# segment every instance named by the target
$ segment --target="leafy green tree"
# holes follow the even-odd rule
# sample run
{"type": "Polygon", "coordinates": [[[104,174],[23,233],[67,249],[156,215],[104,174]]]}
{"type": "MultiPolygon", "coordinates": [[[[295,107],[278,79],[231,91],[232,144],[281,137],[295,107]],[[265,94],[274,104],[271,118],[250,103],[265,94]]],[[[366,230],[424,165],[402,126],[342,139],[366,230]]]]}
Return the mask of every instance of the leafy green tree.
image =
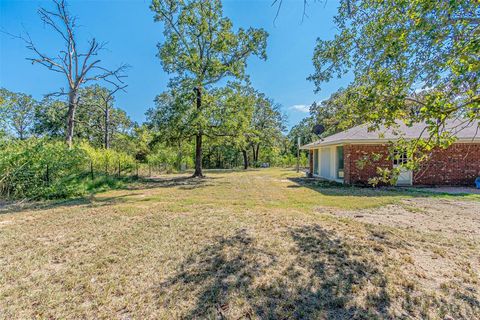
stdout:
{"type": "Polygon", "coordinates": [[[21,93],[14,93],[2,88],[0,91],[1,100],[0,109],[0,115],[3,131],[7,132],[9,131],[15,134],[19,139],[24,140],[31,132],[34,121],[35,109],[38,102],[32,98],[32,96],[21,93]]]}
{"type": "Polygon", "coordinates": [[[50,97],[46,97],[38,104],[35,113],[33,129],[34,133],[39,136],[54,138],[60,138],[65,136],[67,111],[68,107],[64,101],[57,100],[50,97]]]}
{"type": "Polygon", "coordinates": [[[240,29],[234,33],[231,20],[223,16],[221,0],[204,1],[200,0],[152,0],[151,10],[155,12],[155,20],[164,23],[164,42],[158,45],[159,51],[158,55],[166,72],[175,74],[172,86],[181,86],[195,93],[194,103],[189,99],[189,109],[185,110],[184,104],[172,104],[173,108],[179,105],[181,114],[188,113],[188,130],[195,135],[195,177],[202,177],[202,143],[207,127],[209,109],[215,105],[205,101],[211,87],[226,77],[241,79],[245,78],[245,70],[247,58],[252,55],[256,55],[266,60],[266,42],[267,34],[264,30],[249,28],[248,30],[240,29]]]}
{"type": "Polygon", "coordinates": [[[300,138],[300,144],[307,144],[315,141],[320,138],[312,132],[312,130],[315,124],[315,119],[311,116],[310,116],[303,119],[296,125],[292,127],[287,136],[288,143],[287,148],[289,153],[296,155],[298,148],[298,138],[300,138]]]}
{"type": "MultiPolygon", "coordinates": [[[[208,106],[202,112],[203,128],[202,135],[207,138],[209,147],[213,146],[217,143],[230,143],[234,141],[238,144],[244,133],[249,127],[253,110],[254,98],[250,92],[254,91],[248,86],[237,82],[228,82],[225,87],[211,89],[203,95],[203,103],[208,106]]],[[[184,87],[176,87],[156,97],[156,107],[146,112],[149,125],[157,133],[154,142],[165,143],[170,147],[176,147],[181,159],[189,146],[192,137],[196,137],[196,131],[191,131],[191,126],[196,120],[197,114],[191,103],[196,98],[193,92],[184,87]]]]}
{"type": "MultiPolygon", "coordinates": [[[[108,149],[111,144],[117,146],[116,140],[122,135],[129,135],[134,125],[124,110],[114,107],[114,101],[112,92],[105,88],[95,85],[79,90],[79,94],[78,108],[75,119],[75,138],[83,140],[88,140],[94,147],[103,147],[108,149]]],[[[45,98],[36,108],[33,129],[36,135],[53,138],[59,138],[64,136],[66,128],[65,118],[67,117],[68,107],[67,103],[49,98],[45,98]]]]}
{"type": "Polygon", "coordinates": [[[340,77],[349,72],[354,74],[354,81],[343,91],[344,105],[344,121],[357,122],[359,117],[377,127],[381,124],[393,125],[397,119],[402,119],[405,123],[424,122],[428,125],[429,140],[422,146],[428,150],[436,146],[445,146],[452,142],[448,134],[444,134],[446,119],[461,118],[465,125],[479,119],[480,89],[480,46],[479,37],[480,33],[479,2],[475,0],[441,1],[427,0],[403,1],[359,0],[342,0],[335,20],[339,33],[331,40],[318,40],[313,59],[316,72],[310,77],[319,92],[323,84],[336,76],[340,77]]]}
{"type": "Polygon", "coordinates": [[[104,148],[110,149],[111,140],[116,138],[116,133],[125,133],[132,127],[132,123],[124,111],[114,107],[115,98],[114,95],[120,88],[116,88],[112,90],[97,85],[93,85],[80,90],[79,95],[80,99],[79,104],[81,108],[78,122],[84,122],[85,129],[89,128],[91,132],[90,136],[94,136],[97,146],[101,140],[104,148]]]}
{"type": "Polygon", "coordinates": [[[257,96],[251,122],[251,128],[250,135],[248,138],[249,145],[252,150],[252,156],[254,164],[258,164],[259,160],[260,150],[261,147],[271,147],[283,139],[282,133],[285,129],[286,118],[282,113],[280,109],[280,105],[275,103],[272,99],[268,98],[262,93],[257,93],[257,96]]]}
{"type": "Polygon", "coordinates": [[[148,155],[151,153],[156,144],[151,142],[154,141],[154,134],[146,124],[139,125],[135,123],[132,130],[124,133],[117,133],[115,138],[112,142],[112,148],[126,153],[134,156],[136,160],[144,162],[146,161],[148,155]]]}

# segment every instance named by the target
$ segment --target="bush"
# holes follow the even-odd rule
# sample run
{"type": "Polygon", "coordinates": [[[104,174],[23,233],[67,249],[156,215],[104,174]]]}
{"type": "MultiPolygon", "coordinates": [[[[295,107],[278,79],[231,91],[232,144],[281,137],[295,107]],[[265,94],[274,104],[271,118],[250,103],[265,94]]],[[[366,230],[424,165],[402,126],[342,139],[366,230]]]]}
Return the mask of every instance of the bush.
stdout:
{"type": "Polygon", "coordinates": [[[133,172],[136,165],[135,159],[130,155],[113,150],[96,149],[85,143],[81,143],[70,150],[63,141],[55,141],[33,138],[26,140],[20,140],[0,141],[0,196],[9,199],[41,199],[64,198],[83,195],[88,192],[100,191],[123,186],[125,181],[130,179],[124,174],[133,172]],[[122,179],[118,178],[119,166],[122,179]]]}
{"type": "Polygon", "coordinates": [[[93,165],[91,169],[97,173],[103,172],[106,175],[118,175],[120,167],[120,174],[125,173],[132,173],[136,165],[136,161],[134,157],[125,153],[121,152],[111,149],[101,149],[95,148],[85,142],[80,144],[80,148],[84,150],[91,162],[89,165],[93,165]]]}
{"type": "Polygon", "coordinates": [[[83,173],[88,162],[88,157],[84,150],[78,147],[70,149],[66,146],[64,142],[53,142],[40,139],[29,139],[22,141],[8,141],[0,143],[0,194],[5,197],[10,198],[26,198],[30,199],[41,198],[60,198],[78,194],[75,181],[79,172],[83,173]]]}

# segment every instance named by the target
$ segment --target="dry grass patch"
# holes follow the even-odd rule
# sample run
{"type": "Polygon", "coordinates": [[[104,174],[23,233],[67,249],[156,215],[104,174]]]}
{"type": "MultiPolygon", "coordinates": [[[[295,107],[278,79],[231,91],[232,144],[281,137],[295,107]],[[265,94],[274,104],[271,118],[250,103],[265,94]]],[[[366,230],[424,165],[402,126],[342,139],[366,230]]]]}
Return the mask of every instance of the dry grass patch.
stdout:
{"type": "Polygon", "coordinates": [[[456,197],[457,205],[450,206],[451,199],[412,192],[348,188],[302,179],[291,170],[270,169],[254,171],[209,173],[208,179],[189,179],[184,176],[162,177],[122,190],[111,191],[81,201],[44,205],[0,214],[0,318],[80,318],[161,319],[184,318],[265,319],[424,318],[441,319],[448,315],[457,318],[471,319],[480,317],[479,288],[480,240],[477,232],[461,232],[478,217],[467,210],[479,200],[456,197]],[[378,213],[399,210],[411,220],[425,221],[424,217],[447,217],[454,206],[465,208],[441,230],[402,224],[402,220],[387,219],[378,213]],[[354,218],[360,214],[368,218],[354,218]]]}

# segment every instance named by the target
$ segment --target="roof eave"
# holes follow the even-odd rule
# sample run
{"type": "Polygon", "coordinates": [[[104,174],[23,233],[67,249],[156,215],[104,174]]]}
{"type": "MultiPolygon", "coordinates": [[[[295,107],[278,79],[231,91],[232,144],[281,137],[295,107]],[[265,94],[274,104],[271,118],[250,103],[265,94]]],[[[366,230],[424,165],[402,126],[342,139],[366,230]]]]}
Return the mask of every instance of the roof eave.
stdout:
{"type": "MultiPolygon", "coordinates": [[[[324,147],[336,145],[353,144],[384,144],[393,142],[399,140],[399,138],[395,139],[344,139],[332,141],[324,141],[311,143],[300,147],[301,150],[308,150],[315,149],[320,147],[324,147]]],[[[461,138],[457,139],[454,143],[480,143],[480,137],[471,137],[469,138],[461,138]]],[[[405,140],[412,140],[417,138],[405,138],[405,140]]]]}

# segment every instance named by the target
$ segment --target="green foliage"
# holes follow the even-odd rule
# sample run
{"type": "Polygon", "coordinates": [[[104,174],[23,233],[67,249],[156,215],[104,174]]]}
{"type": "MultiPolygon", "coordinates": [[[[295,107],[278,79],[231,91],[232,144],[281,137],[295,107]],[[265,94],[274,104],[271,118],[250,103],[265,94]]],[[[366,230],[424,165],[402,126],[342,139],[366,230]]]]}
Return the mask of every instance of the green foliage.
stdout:
{"type": "Polygon", "coordinates": [[[429,133],[433,138],[431,144],[441,145],[446,142],[440,137],[446,119],[461,116],[465,117],[465,123],[479,118],[480,88],[480,63],[478,58],[480,53],[478,13],[480,8],[479,2],[474,0],[448,1],[421,0],[411,1],[399,1],[362,0],[360,1],[342,1],[338,14],[335,19],[339,32],[333,40],[319,40],[314,55],[314,63],[316,71],[311,77],[319,91],[323,83],[348,72],[353,72],[355,77],[353,82],[345,91],[344,107],[353,121],[362,116],[364,122],[371,122],[375,127],[383,123],[393,125],[396,119],[401,119],[408,124],[414,122],[426,122],[429,126],[429,133]]]}
{"type": "Polygon", "coordinates": [[[171,171],[179,167],[179,163],[183,162],[179,157],[178,153],[172,148],[167,147],[163,145],[158,144],[152,152],[148,155],[146,159],[148,164],[152,166],[159,167],[167,171],[171,171]]]}
{"type": "MultiPolygon", "coordinates": [[[[39,137],[60,138],[64,137],[66,133],[66,125],[67,105],[65,102],[49,98],[45,98],[36,106],[33,129],[34,134],[39,137]]],[[[76,126],[82,126],[81,122],[76,126]]]]}
{"type": "Polygon", "coordinates": [[[480,117],[480,44],[479,40],[480,30],[479,18],[480,2],[473,0],[443,1],[427,0],[401,1],[366,0],[342,0],[335,20],[339,33],[331,40],[318,40],[313,59],[316,72],[310,76],[319,92],[324,83],[348,73],[355,75],[353,82],[334,99],[340,111],[337,117],[346,128],[362,123],[370,123],[373,130],[383,125],[394,128],[398,119],[409,125],[416,123],[426,123],[428,127],[422,140],[401,140],[400,144],[411,156],[409,166],[415,166],[434,148],[445,148],[453,142],[451,131],[475,123],[480,117]],[[449,128],[445,125],[448,119],[460,119],[461,124],[456,128],[449,128]]]}
{"type": "Polygon", "coordinates": [[[11,92],[3,88],[0,88],[0,127],[2,132],[10,132],[12,133],[21,140],[27,138],[31,132],[34,120],[35,110],[38,103],[32,98],[32,96],[21,93],[17,93],[11,92]]]}
{"type": "Polygon", "coordinates": [[[136,167],[136,161],[132,156],[114,150],[96,149],[86,143],[82,143],[70,148],[62,141],[50,141],[46,139],[31,138],[24,140],[12,140],[0,141],[0,197],[15,199],[23,198],[30,199],[63,198],[82,195],[87,193],[121,185],[125,179],[119,182],[115,182],[113,176],[118,180],[119,164],[121,177],[132,176],[136,167]]]}
{"type": "MultiPolygon", "coordinates": [[[[273,167],[295,167],[297,164],[297,156],[291,153],[284,153],[277,149],[273,148],[271,149],[267,149],[265,153],[261,158],[259,162],[262,163],[267,163],[273,167]]],[[[308,158],[306,153],[302,152],[300,154],[299,163],[300,167],[308,167],[308,158]]]]}
{"type": "Polygon", "coordinates": [[[165,71],[174,75],[169,84],[169,91],[160,95],[157,99],[157,110],[150,113],[155,118],[158,129],[167,128],[165,138],[187,139],[195,136],[197,146],[195,176],[201,176],[202,154],[202,143],[204,135],[211,138],[228,135],[231,129],[238,125],[237,119],[243,106],[230,103],[232,95],[221,91],[241,91],[241,86],[237,84],[230,84],[223,89],[213,87],[222,79],[229,78],[242,81],[246,79],[245,71],[247,58],[253,54],[266,60],[266,43],[267,33],[262,29],[240,29],[234,33],[232,21],[224,16],[220,0],[205,1],[201,0],[152,0],[151,10],[155,12],[155,20],[163,22],[165,39],[158,47],[159,51],[158,55],[165,71]]]}
{"type": "Polygon", "coordinates": [[[130,173],[134,169],[136,165],[136,161],[134,157],[126,153],[117,151],[113,149],[94,148],[89,144],[85,142],[80,144],[80,148],[85,152],[89,160],[93,166],[93,170],[96,171],[105,173],[107,175],[119,175],[119,169],[120,171],[120,176],[123,173],[130,173]]]}
{"type": "Polygon", "coordinates": [[[41,139],[30,139],[22,141],[11,141],[3,142],[0,147],[0,194],[8,198],[26,198],[30,199],[43,198],[58,198],[78,195],[82,191],[77,189],[75,179],[79,172],[84,172],[87,161],[87,155],[85,151],[78,147],[70,149],[63,142],[51,142],[41,139]]]}
{"type": "Polygon", "coordinates": [[[97,147],[105,147],[107,143],[105,140],[105,133],[108,132],[108,148],[117,141],[120,135],[129,133],[133,126],[132,122],[125,112],[125,111],[115,107],[115,99],[112,92],[106,88],[98,85],[92,85],[79,90],[79,99],[78,108],[76,116],[76,120],[77,124],[75,130],[75,136],[81,140],[88,140],[93,145],[97,147]]]}
{"type": "Polygon", "coordinates": [[[270,158],[267,153],[275,153],[283,147],[284,138],[283,133],[285,126],[286,119],[280,110],[280,105],[276,104],[273,100],[265,96],[266,95],[253,90],[249,104],[253,104],[250,108],[249,120],[243,129],[243,135],[236,136],[235,143],[241,150],[247,151],[252,150],[250,163],[254,166],[258,166],[263,162],[272,162],[266,160],[270,158]],[[267,154],[263,156],[261,150],[267,154]]]}
{"type": "Polygon", "coordinates": [[[286,138],[287,140],[287,146],[288,152],[292,154],[292,156],[297,154],[298,146],[298,138],[300,138],[300,144],[303,145],[313,142],[319,139],[319,136],[313,133],[312,130],[315,124],[314,118],[310,116],[303,119],[296,125],[292,127],[286,138]]]}
{"type": "Polygon", "coordinates": [[[249,28],[247,31],[241,28],[236,32],[232,31],[233,25],[230,19],[223,17],[223,9],[220,0],[205,1],[193,0],[152,0],[151,10],[155,13],[155,21],[164,22],[164,31],[165,41],[158,45],[159,51],[158,55],[166,72],[175,74],[184,79],[192,80],[191,91],[194,86],[203,87],[217,82],[226,76],[231,76],[243,79],[247,58],[252,54],[266,59],[266,41],[267,33],[262,29],[249,28]]]}

